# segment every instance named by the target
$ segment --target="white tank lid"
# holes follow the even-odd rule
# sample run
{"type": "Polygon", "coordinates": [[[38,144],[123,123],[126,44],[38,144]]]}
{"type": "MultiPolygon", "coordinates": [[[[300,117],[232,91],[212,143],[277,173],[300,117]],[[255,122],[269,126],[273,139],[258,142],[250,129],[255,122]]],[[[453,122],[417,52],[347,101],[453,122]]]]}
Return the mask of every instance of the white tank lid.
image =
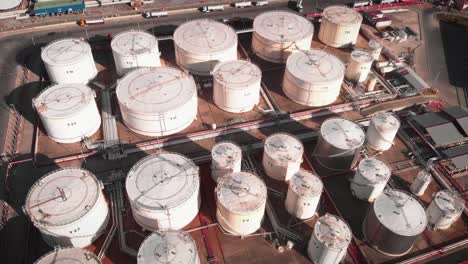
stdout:
{"type": "Polygon", "coordinates": [[[238,60],[231,61],[221,62],[216,65],[213,71],[213,77],[218,82],[224,85],[228,88],[239,89],[244,89],[251,86],[253,84],[257,83],[261,80],[262,74],[260,68],[254,64],[248,61],[238,60]]]}
{"type": "Polygon", "coordinates": [[[141,54],[149,53],[156,48],[158,44],[156,38],[152,35],[146,32],[142,31],[126,31],[118,34],[112,39],[111,43],[111,47],[113,51],[121,55],[126,56],[140,55],[141,54]]]}
{"type": "Polygon", "coordinates": [[[326,214],[318,219],[314,226],[314,234],[319,241],[324,244],[328,247],[332,248],[341,249],[347,247],[351,241],[352,237],[351,231],[347,223],[341,218],[331,214],[326,213],[326,214]]]}
{"type": "Polygon", "coordinates": [[[398,128],[400,125],[400,121],[392,114],[388,112],[380,112],[375,115],[371,118],[371,122],[376,126],[385,130],[388,130],[398,128]]]}
{"type": "Polygon", "coordinates": [[[373,39],[369,41],[368,44],[369,48],[374,49],[378,49],[382,48],[382,44],[378,41],[373,39]]]}
{"type": "Polygon", "coordinates": [[[296,137],[292,135],[285,133],[276,133],[266,138],[264,145],[264,150],[272,159],[283,162],[294,162],[301,161],[304,152],[304,148],[302,142],[296,137]]]}
{"type": "Polygon", "coordinates": [[[448,214],[456,214],[460,212],[464,209],[465,202],[464,200],[457,192],[445,190],[440,190],[442,191],[437,192],[434,197],[434,200],[438,208],[439,208],[443,211],[448,214]]]}
{"type": "Polygon", "coordinates": [[[314,29],[313,24],[303,17],[291,12],[283,11],[268,11],[256,16],[253,23],[253,28],[255,33],[266,39],[280,43],[297,41],[307,37],[312,36],[314,29]]]}
{"type": "Polygon", "coordinates": [[[390,168],[382,161],[374,158],[365,158],[360,161],[358,166],[358,170],[361,175],[368,181],[371,183],[377,183],[386,181],[390,178],[391,174],[390,168]]]}
{"type": "Polygon", "coordinates": [[[50,86],[44,90],[33,100],[34,106],[41,115],[50,118],[64,118],[76,115],[78,113],[94,101],[95,94],[93,90],[84,84],[58,84],[50,86]]]}
{"type": "Polygon", "coordinates": [[[100,264],[101,262],[97,256],[90,252],[84,249],[78,248],[61,248],[52,251],[42,257],[35,262],[35,264],[94,264],[100,264]]]}
{"type": "Polygon", "coordinates": [[[400,190],[391,189],[389,190],[385,190],[382,195],[378,196],[374,202],[373,207],[375,214],[382,225],[394,233],[403,236],[415,236],[423,232],[427,224],[427,219],[425,210],[421,203],[412,196],[400,190]]]}
{"type": "Polygon", "coordinates": [[[169,112],[180,107],[190,101],[196,93],[196,85],[192,76],[172,67],[155,67],[153,68],[142,68],[134,70],[126,74],[123,78],[118,81],[116,92],[118,100],[126,109],[132,112],[147,114],[157,114],[169,112]]]}
{"type": "Polygon", "coordinates": [[[362,16],[356,11],[352,9],[345,6],[339,5],[333,5],[335,6],[330,6],[325,8],[323,12],[323,17],[324,17],[329,21],[336,24],[343,25],[351,25],[359,23],[363,22],[362,21],[362,16]]]}
{"type": "Polygon", "coordinates": [[[60,66],[65,66],[74,64],[77,62],[82,60],[84,56],[88,56],[88,54],[91,54],[91,48],[89,44],[85,41],[81,39],[75,38],[68,38],[54,41],[50,43],[42,49],[41,55],[42,59],[46,64],[60,66]]]}
{"type": "Polygon", "coordinates": [[[214,145],[211,151],[212,159],[217,162],[220,166],[227,167],[228,167],[232,166],[234,162],[240,160],[242,157],[242,149],[236,144],[232,142],[226,141],[221,141],[223,142],[219,142],[214,145]]]}
{"type": "Polygon", "coordinates": [[[320,50],[314,49],[303,51],[302,50],[295,52],[288,57],[286,67],[288,72],[300,80],[314,84],[328,83],[332,81],[342,80],[344,75],[345,68],[343,63],[335,56],[320,50]]]}
{"type": "Polygon", "coordinates": [[[25,209],[31,220],[37,225],[46,227],[51,226],[63,226],[75,222],[88,213],[95,205],[101,193],[102,185],[92,173],[86,170],[79,168],[67,168],[50,172],[38,180],[31,188],[26,198],[25,209]]]}
{"type": "Polygon", "coordinates": [[[12,9],[18,6],[22,1],[23,0],[4,0],[0,1],[0,10],[5,10],[12,9]]]}
{"type": "Polygon", "coordinates": [[[216,194],[218,202],[220,203],[231,212],[237,214],[241,214],[241,215],[250,213],[260,208],[266,203],[267,191],[265,183],[260,178],[253,174],[246,172],[233,172],[220,177],[216,189],[216,194]]]}
{"type": "Polygon", "coordinates": [[[302,169],[295,173],[290,182],[291,189],[299,196],[306,198],[312,198],[321,195],[323,188],[323,184],[320,178],[308,171],[302,169]]]}
{"type": "Polygon", "coordinates": [[[126,181],[126,190],[130,201],[140,207],[150,210],[162,210],[171,209],[176,207],[190,199],[199,188],[200,183],[199,172],[199,168],[188,158],[179,154],[175,153],[162,152],[157,154],[150,155],[142,159],[135,164],[128,173],[126,181]]]}
{"type": "Polygon", "coordinates": [[[198,19],[183,23],[175,30],[173,39],[176,46],[187,52],[194,54],[209,54],[215,52],[219,52],[237,46],[237,35],[233,28],[222,23],[209,19],[198,19]]]}
{"type": "Polygon", "coordinates": [[[137,260],[139,264],[170,263],[192,264],[197,263],[198,256],[196,243],[190,235],[181,231],[170,230],[166,231],[157,231],[148,236],[141,244],[138,253],[137,260]]]}
{"type": "Polygon", "coordinates": [[[365,135],[363,129],[355,123],[351,121],[345,119],[339,118],[330,118],[323,122],[320,130],[322,138],[326,140],[330,144],[337,148],[345,150],[349,150],[356,149],[360,147],[364,144],[365,139],[365,135]]]}
{"type": "Polygon", "coordinates": [[[373,59],[371,55],[367,52],[362,50],[355,50],[351,52],[351,59],[360,63],[369,63],[373,61],[373,59]]]}

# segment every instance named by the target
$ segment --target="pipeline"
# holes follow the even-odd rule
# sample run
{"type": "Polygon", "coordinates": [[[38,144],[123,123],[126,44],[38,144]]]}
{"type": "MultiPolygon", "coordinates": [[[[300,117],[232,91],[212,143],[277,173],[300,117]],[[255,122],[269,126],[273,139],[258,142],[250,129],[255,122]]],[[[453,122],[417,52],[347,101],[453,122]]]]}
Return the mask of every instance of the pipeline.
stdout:
{"type": "Polygon", "coordinates": [[[121,251],[131,256],[136,258],[137,256],[137,250],[134,249],[129,247],[126,243],[125,232],[123,225],[122,214],[122,210],[120,210],[124,208],[123,202],[122,187],[120,182],[116,182],[115,185],[116,194],[115,197],[117,205],[118,212],[117,215],[119,235],[119,243],[121,251]]]}
{"type": "MultiPolygon", "coordinates": [[[[137,143],[135,148],[127,149],[126,152],[129,153],[144,151],[163,147],[173,145],[211,138],[223,135],[235,134],[236,133],[248,131],[254,129],[262,128],[299,121],[313,117],[327,116],[328,115],[349,111],[354,109],[354,105],[351,103],[346,103],[335,106],[323,107],[323,108],[308,110],[287,115],[286,117],[278,120],[273,118],[252,121],[240,124],[236,124],[225,128],[219,128],[215,130],[207,130],[188,134],[184,137],[176,136],[170,138],[153,140],[137,143]]],[[[369,105],[373,100],[368,99],[358,102],[359,106],[369,105]]]]}
{"type": "Polygon", "coordinates": [[[412,264],[421,262],[426,260],[431,257],[436,256],[444,255],[446,252],[468,245],[468,238],[462,240],[448,245],[417,256],[414,257],[409,259],[398,262],[396,263],[401,264],[412,264]]]}
{"type": "Polygon", "coordinates": [[[112,190],[110,193],[110,197],[112,222],[111,228],[110,228],[108,233],[98,254],[97,257],[102,260],[104,257],[111,243],[117,229],[117,220],[118,208],[116,202],[115,193],[116,192],[112,190]]]}

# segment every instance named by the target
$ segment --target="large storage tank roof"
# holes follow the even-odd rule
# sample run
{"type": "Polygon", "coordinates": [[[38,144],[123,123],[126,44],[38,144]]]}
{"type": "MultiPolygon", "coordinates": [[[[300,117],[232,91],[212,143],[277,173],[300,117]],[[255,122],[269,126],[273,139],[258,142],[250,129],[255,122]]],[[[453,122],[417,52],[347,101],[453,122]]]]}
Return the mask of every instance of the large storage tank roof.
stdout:
{"type": "Polygon", "coordinates": [[[90,252],[84,249],[78,248],[61,248],[52,251],[39,259],[34,264],[100,264],[101,262],[97,256],[90,252]]]}
{"type": "Polygon", "coordinates": [[[213,71],[213,76],[219,83],[223,84],[229,88],[246,89],[244,88],[256,83],[261,79],[262,75],[260,68],[254,64],[248,61],[238,60],[232,60],[234,61],[229,61],[218,63],[215,67],[213,71]]]}
{"type": "Polygon", "coordinates": [[[320,130],[322,138],[323,138],[330,144],[340,149],[354,149],[358,148],[363,145],[365,139],[365,135],[363,129],[353,122],[345,119],[339,118],[330,118],[323,122],[320,130]]]}
{"type": "Polygon", "coordinates": [[[179,154],[163,152],[145,157],[139,161],[132,167],[127,176],[126,185],[126,189],[129,199],[141,207],[153,210],[165,210],[174,208],[190,199],[198,189],[200,182],[198,168],[191,160],[186,157],[179,154]]]}
{"type": "Polygon", "coordinates": [[[1,0],[0,3],[0,10],[7,10],[12,9],[16,7],[21,4],[22,0],[1,0]]]}
{"type": "Polygon", "coordinates": [[[390,178],[391,174],[390,168],[382,161],[374,158],[366,158],[361,160],[358,166],[358,170],[362,177],[363,177],[368,181],[372,183],[377,183],[386,181],[390,178]]]}
{"type": "Polygon", "coordinates": [[[195,242],[191,236],[185,232],[172,230],[166,231],[157,231],[148,236],[142,243],[140,246],[137,257],[138,263],[144,264],[148,263],[175,263],[192,264],[197,263],[198,257],[197,248],[195,242]]]}
{"type": "Polygon", "coordinates": [[[265,183],[257,176],[247,172],[233,172],[225,175],[218,179],[218,183],[216,189],[217,198],[219,203],[220,203],[232,213],[244,215],[244,214],[248,214],[262,207],[266,201],[267,191],[265,183]]]}
{"type": "Polygon", "coordinates": [[[301,169],[301,170],[294,175],[291,180],[290,183],[291,188],[298,196],[306,198],[312,198],[320,195],[323,189],[323,184],[321,180],[315,175],[310,172],[301,169]]]}
{"type": "Polygon", "coordinates": [[[208,19],[197,19],[182,24],[174,31],[174,42],[176,46],[187,52],[195,54],[209,54],[215,52],[223,51],[237,44],[237,34],[231,27],[216,21],[208,19]]]}
{"type": "Polygon", "coordinates": [[[327,213],[323,216],[318,219],[314,226],[314,233],[317,239],[324,244],[331,248],[341,249],[347,247],[351,241],[352,235],[351,231],[348,225],[345,221],[338,217],[327,213]]]}
{"type": "Polygon", "coordinates": [[[344,64],[335,56],[320,50],[312,49],[307,51],[298,51],[289,56],[286,67],[288,72],[297,78],[301,80],[316,84],[325,83],[339,79],[342,79],[344,75],[344,64]]]}
{"type": "Polygon", "coordinates": [[[129,111],[139,113],[154,114],[168,112],[185,104],[193,98],[194,93],[196,93],[196,86],[193,78],[189,75],[175,68],[169,67],[156,67],[152,68],[143,68],[132,71],[125,75],[118,83],[116,91],[117,97],[120,103],[126,107],[129,111]]]}
{"type": "Polygon", "coordinates": [[[238,160],[241,159],[242,155],[242,150],[239,146],[232,142],[224,141],[218,143],[214,145],[212,151],[211,150],[212,158],[212,159],[216,161],[216,163],[220,166],[232,166],[233,163],[238,160]]]}
{"type": "Polygon", "coordinates": [[[313,34],[314,29],[312,24],[306,19],[293,13],[284,11],[268,11],[257,16],[254,21],[253,26],[255,33],[266,39],[280,43],[287,42],[291,42],[305,38],[313,34]]]}
{"type": "Polygon", "coordinates": [[[357,61],[355,62],[364,63],[369,63],[373,61],[373,59],[372,57],[368,52],[360,50],[355,50],[351,52],[351,59],[357,61]]]}
{"type": "Polygon", "coordinates": [[[34,106],[41,115],[50,118],[63,118],[75,115],[82,110],[87,107],[90,103],[94,102],[95,93],[87,86],[83,84],[57,84],[49,87],[40,93],[34,100],[34,106]]]}
{"type": "Polygon", "coordinates": [[[150,52],[157,46],[157,39],[152,35],[146,32],[142,31],[126,31],[118,34],[112,39],[111,46],[112,50],[123,56],[130,56],[142,54],[150,52]]]}
{"type": "Polygon", "coordinates": [[[464,200],[458,193],[445,190],[441,191],[437,192],[434,198],[434,200],[438,208],[439,208],[443,211],[448,214],[456,214],[462,211],[466,202],[464,200]]]}
{"type": "Polygon", "coordinates": [[[86,41],[76,38],[68,38],[54,41],[50,43],[44,47],[41,54],[42,60],[46,63],[50,65],[62,66],[71,65],[82,60],[84,56],[88,56],[91,52],[91,49],[89,45],[86,41]]]}
{"type": "Polygon", "coordinates": [[[264,144],[264,150],[272,159],[283,162],[294,162],[302,159],[302,157],[304,150],[302,142],[294,136],[286,133],[277,133],[272,135],[267,138],[264,144]]]}
{"type": "Polygon", "coordinates": [[[388,130],[392,130],[400,126],[400,122],[393,114],[386,112],[384,113],[379,113],[374,116],[371,118],[371,122],[377,127],[381,129],[383,129],[383,131],[379,131],[379,132],[383,132],[388,130]]]}
{"type": "Polygon", "coordinates": [[[383,194],[377,197],[373,205],[373,209],[381,224],[394,233],[403,236],[414,236],[420,234],[426,227],[427,219],[424,207],[412,196],[400,190],[386,190],[383,194]]]}
{"type": "Polygon", "coordinates": [[[330,6],[324,9],[323,13],[323,17],[330,21],[330,22],[341,25],[352,25],[357,23],[361,23],[362,19],[362,16],[356,11],[352,9],[345,6],[341,6],[337,5],[339,6],[330,6]]]}
{"type": "Polygon", "coordinates": [[[101,192],[101,185],[92,173],[83,169],[77,168],[68,168],[66,169],[60,169],[47,174],[38,180],[31,188],[27,196],[25,206],[27,213],[33,222],[41,226],[63,226],[75,222],[88,213],[97,201],[101,192]]]}

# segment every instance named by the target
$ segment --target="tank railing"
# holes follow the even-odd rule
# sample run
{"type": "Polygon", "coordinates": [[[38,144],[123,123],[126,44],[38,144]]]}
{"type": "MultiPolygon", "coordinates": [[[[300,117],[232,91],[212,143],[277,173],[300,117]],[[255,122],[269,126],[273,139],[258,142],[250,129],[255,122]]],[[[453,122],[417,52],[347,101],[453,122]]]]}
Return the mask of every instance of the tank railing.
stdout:
{"type": "Polygon", "coordinates": [[[114,236],[117,229],[117,216],[118,210],[115,195],[115,190],[109,190],[109,191],[111,207],[111,214],[112,224],[100,250],[97,256],[101,261],[104,257],[112,241],[114,236]]]}

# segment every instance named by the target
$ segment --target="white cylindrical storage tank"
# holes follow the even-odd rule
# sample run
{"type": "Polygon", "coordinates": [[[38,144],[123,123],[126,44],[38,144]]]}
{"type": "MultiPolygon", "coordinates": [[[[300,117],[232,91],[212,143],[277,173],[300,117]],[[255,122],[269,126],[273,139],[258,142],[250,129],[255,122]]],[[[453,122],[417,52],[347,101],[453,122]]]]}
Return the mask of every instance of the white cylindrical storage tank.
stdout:
{"type": "Polygon", "coordinates": [[[465,201],[457,192],[445,190],[441,190],[434,195],[433,199],[430,204],[426,211],[428,218],[428,227],[433,230],[442,229],[446,229],[450,227],[454,222],[458,220],[462,213],[465,205],[465,201]]]}
{"type": "Polygon", "coordinates": [[[137,264],[152,264],[156,263],[177,264],[200,264],[197,247],[194,239],[187,233],[181,231],[171,230],[166,231],[157,231],[146,237],[140,246],[138,251],[137,260],[137,264]]]}
{"type": "Polygon", "coordinates": [[[215,104],[224,111],[235,113],[242,113],[252,110],[254,106],[258,104],[260,99],[260,87],[262,74],[260,69],[254,64],[248,61],[238,60],[234,61],[229,61],[218,63],[213,71],[213,99],[215,104]]]}
{"type": "Polygon", "coordinates": [[[118,34],[112,39],[111,44],[112,51],[117,74],[121,76],[134,69],[140,67],[156,67],[161,65],[160,60],[160,56],[157,39],[152,35],[143,31],[126,31],[118,34]]]}
{"type": "Polygon", "coordinates": [[[377,76],[371,73],[370,73],[368,77],[368,79],[365,86],[366,90],[366,92],[373,92],[375,89],[376,83],[377,85],[377,80],[378,80],[377,76]]]}
{"type": "Polygon", "coordinates": [[[321,42],[329,46],[337,48],[343,47],[352,44],[356,43],[363,17],[358,12],[345,6],[336,6],[330,6],[324,9],[318,37],[321,42]]]}
{"type": "Polygon", "coordinates": [[[87,42],[81,39],[72,38],[71,38],[54,41],[50,43],[42,49],[41,56],[50,79],[51,83],[86,83],[92,79],[97,75],[97,71],[90,46],[87,42]]]}
{"type": "Polygon", "coordinates": [[[321,194],[323,190],[323,184],[320,178],[310,172],[301,169],[295,174],[291,178],[285,202],[285,207],[288,213],[300,219],[305,219],[313,217],[317,209],[321,194]]]}
{"type": "Polygon", "coordinates": [[[200,185],[199,168],[188,158],[179,154],[175,153],[162,152],[157,154],[150,155],[142,159],[135,164],[128,173],[126,181],[126,189],[134,219],[140,226],[147,230],[164,230],[171,229],[176,230],[182,228],[191,222],[198,213],[200,204],[200,196],[199,189],[200,185]]]}
{"type": "Polygon", "coordinates": [[[283,80],[282,88],[286,96],[298,104],[317,107],[331,104],[338,98],[343,80],[345,71],[344,65],[337,57],[320,50],[311,49],[307,51],[294,52],[287,60],[286,68],[283,80]]]}
{"type": "Polygon", "coordinates": [[[211,167],[211,175],[214,181],[217,182],[218,178],[223,176],[226,174],[234,172],[241,172],[242,156],[242,149],[236,144],[232,142],[227,141],[223,141],[215,144],[211,151],[212,160],[211,167]]]}
{"type": "Polygon", "coordinates": [[[271,178],[278,180],[288,181],[296,173],[300,170],[300,166],[303,160],[304,147],[301,141],[296,137],[290,134],[284,133],[276,133],[266,138],[264,145],[264,149],[262,161],[262,164],[266,174],[271,178]]]}
{"type": "Polygon", "coordinates": [[[378,196],[369,208],[365,219],[363,223],[363,232],[366,240],[377,250],[384,254],[392,256],[400,256],[405,254],[410,251],[417,238],[424,230],[427,224],[427,219],[425,209],[417,199],[407,193],[400,190],[392,189],[384,191],[382,195],[378,196]]]}
{"type": "Polygon", "coordinates": [[[330,118],[323,122],[320,129],[319,139],[314,149],[313,156],[316,163],[326,171],[335,173],[340,172],[347,171],[353,167],[357,161],[359,157],[360,150],[365,140],[365,136],[364,132],[360,126],[353,122],[342,118],[330,118]]]}
{"type": "Polygon", "coordinates": [[[378,151],[385,151],[389,149],[393,146],[393,142],[398,131],[400,126],[400,122],[395,115],[388,112],[380,113],[373,116],[371,119],[366,135],[368,146],[378,151]]]}
{"type": "Polygon", "coordinates": [[[208,19],[197,19],[182,24],[174,31],[174,41],[176,60],[178,66],[185,70],[189,71],[194,74],[201,75],[210,75],[215,66],[219,62],[229,61],[237,59],[237,45],[238,41],[236,32],[228,25],[208,19]]]}
{"type": "Polygon", "coordinates": [[[252,234],[258,230],[261,226],[265,210],[267,195],[267,191],[265,183],[257,176],[247,172],[234,172],[223,176],[218,179],[218,183],[215,189],[217,210],[216,215],[218,222],[223,229],[229,233],[241,236],[252,234]]]}
{"type": "Polygon", "coordinates": [[[382,161],[374,158],[365,158],[360,161],[356,171],[350,185],[351,191],[353,195],[359,199],[364,200],[369,202],[373,202],[384,190],[387,183],[391,176],[391,172],[389,167],[382,161]]]}
{"type": "Polygon", "coordinates": [[[427,170],[423,170],[418,173],[418,174],[410,186],[410,191],[414,194],[418,196],[422,196],[426,190],[432,180],[432,176],[427,170]]]}
{"type": "Polygon", "coordinates": [[[267,61],[278,63],[285,63],[289,55],[296,50],[309,50],[311,45],[314,29],[313,24],[303,17],[291,12],[283,11],[268,11],[256,16],[253,24],[252,47],[253,52],[259,57],[267,61]]]}
{"type": "Polygon", "coordinates": [[[33,101],[34,108],[36,109],[48,136],[53,140],[60,143],[70,143],[79,142],[85,138],[93,135],[99,128],[101,124],[101,117],[95,100],[96,94],[91,88],[83,84],[57,84],[49,87],[41,92],[33,101]]]}
{"type": "Polygon", "coordinates": [[[192,76],[172,67],[156,67],[154,68],[144,68],[133,70],[118,81],[116,91],[117,98],[119,103],[123,121],[128,128],[137,133],[148,136],[161,136],[170,135],[181,131],[188,127],[196,117],[198,102],[196,86],[195,82],[192,76]]]}
{"type": "Polygon", "coordinates": [[[310,259],[316,264],[339,264],[346,254],[347,250],[352,238],[351,230],[347,223],[342,219],[336,216],[328,213],[318,219],[314,226],[314,229],[308,245],[307,252],[310,259]]]}
{"type": "Polygon", "coordinates": [[[7,10],[15,8],[21,4],[22,0],[2,0],[0,3],[0,10],[7,10]]]}
{"type": "Polygon", "coordinates": [[[379,41],[375,40],[370,40],[368,43],[369,48],[368,51],[371,56],[374,59],[372,60],[379,61],[377,60],[381,57],[380,56],[382,49],[383,46],[382,45],[379,41]]]}
{"type": "Polygon", "coordinates": [[[102,264],[101,260],[94,254],[85,249],[77,248],[57,248],[38,259],[34,264],[69,264],[73,263],[78,264],[102,264]]]}
{"type": "Polygon", "coordinates": [[[109,211],[108,206],[102,191],[103,185],[92,173],[86,170],[78,168],[67,168],[50,172],[41,178],[31,187],[26,199],[24,208],[32,223],[39,229],[45,242],[52,247],[58,246],[67,247],[85,247],[89,245],[103,233],[107,225],[109,217],[109,211]]]}
{"type": "Polygon", "coordinates": [[[354,50],[350,55],[350,60],[347,66],[346,73],[345,75],[347,80],[353,81],[359,83],[364,82],[367,78],[371,69],[373,59],[370,54],[365,51],[359,50],[354,50]]]}

